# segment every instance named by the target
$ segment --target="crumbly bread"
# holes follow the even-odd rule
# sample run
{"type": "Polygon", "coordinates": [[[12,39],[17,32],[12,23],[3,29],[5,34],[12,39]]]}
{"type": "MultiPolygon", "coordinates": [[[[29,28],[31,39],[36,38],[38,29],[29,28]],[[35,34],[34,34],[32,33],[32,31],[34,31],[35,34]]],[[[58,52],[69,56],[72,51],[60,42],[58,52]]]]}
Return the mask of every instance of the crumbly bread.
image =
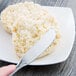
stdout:
{"type": "Polygon", "coordinates": [[[46,30],[47,32],[50,28],[54,28],[56,32],[56,37],[54,41],[51,46],[48,46],[50,47],[46,50],[45,51],[44,53],[40,55],[40,57],[44,56],[48,54],[52,51],[52,47],[56,47],[55,46],[57,43],[60,37],[60,36],[55,19],[48,13],[48,11],[41,6],[37,4],[35,4],[31,2],[27,2],[23,3],[19,3],[12,5],[8,6],[1,14],[1,20],[5,29],[8,31],[6,32],[12,33],[12,39],[16,52],[17,56],[21,58],[25,52],[27,52],[37,41],[38,40],[40,39],[42,35],[46,33],[46,30]]]}

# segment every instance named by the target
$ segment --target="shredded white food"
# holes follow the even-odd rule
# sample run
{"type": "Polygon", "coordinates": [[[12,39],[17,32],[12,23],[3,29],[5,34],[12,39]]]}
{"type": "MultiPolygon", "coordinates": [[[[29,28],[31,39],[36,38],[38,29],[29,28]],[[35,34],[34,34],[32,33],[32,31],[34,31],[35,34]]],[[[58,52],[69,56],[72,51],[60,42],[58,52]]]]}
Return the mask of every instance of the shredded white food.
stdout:
{"type": "Polygon", "coordinates": [[[42,35],[46,33],[46,30],[47,32],[50,28],[54,28],[56,31],[56,38],[52,44],[46,51],[45,49],[45,52],[39,56],[41,57],[48,54],[52,51],[52,47],[56,45],[60,37],[60,35],[58,31],[59,29],[58,30],[56,22],[54,18],[54,17],[51,16],[48,11],[38,4],[34,4],[33,2],[26,2],[24,3],[19,3],[12,5],[10,5],[4,10],[3,11],[1,14],[1,20],[6,31],[12,34],[12,39],[16,52],[17,56],[21,58],[25,52],[27,52],[36,42],[36,41],[40,39],[42,35]]]}

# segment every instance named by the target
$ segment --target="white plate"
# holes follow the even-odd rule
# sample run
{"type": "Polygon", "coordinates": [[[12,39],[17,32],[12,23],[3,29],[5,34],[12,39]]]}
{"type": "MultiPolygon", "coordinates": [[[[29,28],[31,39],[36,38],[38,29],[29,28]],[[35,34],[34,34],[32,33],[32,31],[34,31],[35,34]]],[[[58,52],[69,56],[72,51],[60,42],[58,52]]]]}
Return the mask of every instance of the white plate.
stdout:
{"type": "MultiPolygon", "coordinates": [[[[70,8],[56,7],[52,7],[46,6],[48,7],[44,7],[47,9],[48,9],[48,10],[51,14],[52,15],[55,17],[59,24],[61,33],[61,38],[59,44],[53,49],[54,51],[49,55],[43,58],[37,60],[31,63],[30,65],[44,65],[53,64],[65,61],[68,57],[72,49],[75,37],[75,26],[73,14],[71,9],[70,8]]],[[[18,63],[19,60],[18,60],[12,45],[11,40],[11,35],[10,35],[6,32],[5,31],[0,25],[0,60],[7,61],[9,62],[18,63]]]]}

